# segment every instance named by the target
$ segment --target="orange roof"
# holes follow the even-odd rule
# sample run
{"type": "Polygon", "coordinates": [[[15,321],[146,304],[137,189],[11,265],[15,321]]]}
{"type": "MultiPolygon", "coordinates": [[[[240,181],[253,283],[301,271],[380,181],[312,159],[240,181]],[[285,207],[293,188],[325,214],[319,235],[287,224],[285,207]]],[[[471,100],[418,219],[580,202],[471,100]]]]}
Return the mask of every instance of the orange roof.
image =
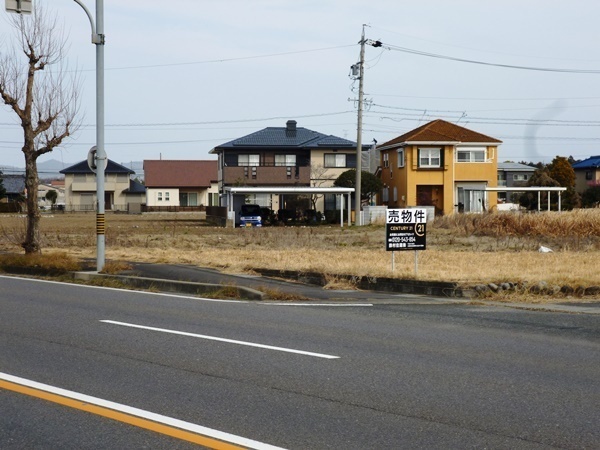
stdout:
{"type": "Polygon", "coordinates": [[[189,188],[196,187],[210,187],[212,182],[217,182],[217,160],[145,160],[143,164],[145,185],[148,187],[183,187],[189,188]]]}
{"type": "Polygon", "coordinates": [[[455,142],[466,143],[470,142],[475,143],[502,143],[502,141],[468,129],[443,120],[438,119],[421,126],[381,145],[378,147],[383,147],[388,145],[399,144],[412,141],[421,142],[455,142]]]}

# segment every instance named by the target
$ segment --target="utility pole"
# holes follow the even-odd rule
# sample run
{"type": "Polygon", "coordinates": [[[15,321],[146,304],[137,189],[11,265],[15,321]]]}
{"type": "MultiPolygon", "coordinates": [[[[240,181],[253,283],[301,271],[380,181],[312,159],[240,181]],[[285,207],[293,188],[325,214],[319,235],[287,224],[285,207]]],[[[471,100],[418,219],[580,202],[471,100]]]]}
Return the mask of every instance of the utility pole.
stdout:
{"type": "Polygon", "coordinates": [[[101,271],[105,264],[105,170],[107,162],[107,156],[105,150],[104,127],[105,129],[104,116],[104,47],[105,42],[104,27],[104,0],[96,0],[96,19],[95,23],[90,12],[81,0],[74,0],[85,12],[91,24],[92,36],[92,43],[96,45],[96,146],[95,155],[97,202],[96,227],[97,241],[97,271],[101,271]]]}
{"type": "Polygon", "coordinates": [[[364,86],[364,66],[365,42],[365,24],[363,24],[360,45],[361,45],[359,67],[359,83],[358,106],[357,135],[356,175],[355,190],[355,225],[362,226],[361,207],[361,182],[362,160],[362,123],[364,86]]]}

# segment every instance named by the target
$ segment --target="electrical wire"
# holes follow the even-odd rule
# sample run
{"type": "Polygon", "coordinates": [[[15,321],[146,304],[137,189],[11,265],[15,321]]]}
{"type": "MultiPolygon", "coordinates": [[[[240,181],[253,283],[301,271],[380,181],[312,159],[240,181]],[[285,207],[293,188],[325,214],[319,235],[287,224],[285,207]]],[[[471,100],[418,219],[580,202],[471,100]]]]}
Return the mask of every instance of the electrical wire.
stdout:
{"type": "Polygon", "coordinates": [[[496,63],[482,61],[437,54],[409,48],[384,43],[382,47],[389,50],[402,52],[422,56],[446,60],[480,65],[513,69],[547,72],[562,73],[587,74],[600,74],[600,69],[571,69],[551,68],[526,66],[496,63]]]}

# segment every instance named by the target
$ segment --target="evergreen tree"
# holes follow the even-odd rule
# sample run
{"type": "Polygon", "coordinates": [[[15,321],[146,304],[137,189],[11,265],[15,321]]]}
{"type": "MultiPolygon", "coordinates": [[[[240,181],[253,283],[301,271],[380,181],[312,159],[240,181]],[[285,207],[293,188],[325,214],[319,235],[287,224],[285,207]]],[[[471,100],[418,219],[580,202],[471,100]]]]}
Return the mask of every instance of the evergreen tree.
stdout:
{"type": "Polygon", "coordinates": [[[562,195],[561,209],[573,209],[581,206],[581,196],[575,191],[576,177],[573,167],[567,158],[559,156],[556,156],[552,161],[548,167],[550,177],[558,182],[559,186],[567,188],[567,189],[562,195]]]}
{"type": "MultiPolygon", "coordinates": [[[[369,172],[363,171],[361,173],[361,201],[368,201],[382,189],[383,184],[380,178],[369,172]]],[[[333,182],[334,186],[339,187],[355,188],[356,180],[356,169],[351,169],[344,172],[333,182]]]]}

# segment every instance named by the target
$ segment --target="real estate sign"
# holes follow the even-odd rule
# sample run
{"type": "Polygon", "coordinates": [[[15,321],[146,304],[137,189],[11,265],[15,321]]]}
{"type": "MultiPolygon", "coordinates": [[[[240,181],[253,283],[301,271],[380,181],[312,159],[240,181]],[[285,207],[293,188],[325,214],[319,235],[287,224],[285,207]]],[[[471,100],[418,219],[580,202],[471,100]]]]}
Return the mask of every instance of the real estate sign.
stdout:
{"type": "Polygon", "coordinates": [[[414,250],[426,250],[426,209],[416,208],[412,209],[388,209],[386,212],[386,250],[391,251],[414,250]]]}

